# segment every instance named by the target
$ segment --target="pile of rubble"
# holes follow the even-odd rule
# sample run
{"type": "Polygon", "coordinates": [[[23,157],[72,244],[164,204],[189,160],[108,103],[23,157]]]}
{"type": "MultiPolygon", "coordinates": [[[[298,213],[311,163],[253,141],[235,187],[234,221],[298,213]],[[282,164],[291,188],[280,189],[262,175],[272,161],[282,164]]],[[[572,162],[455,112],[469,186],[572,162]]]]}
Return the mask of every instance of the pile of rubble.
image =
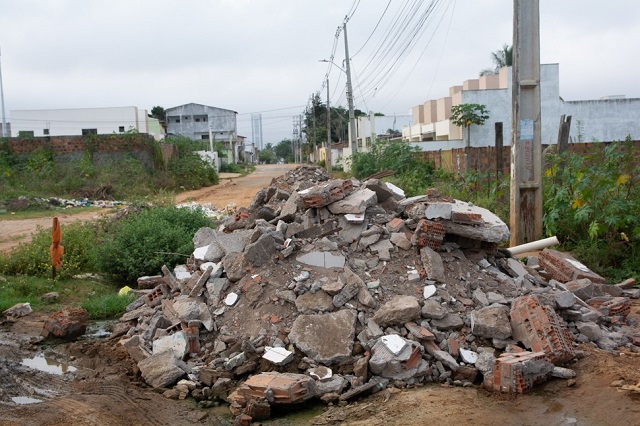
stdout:
{"type": "Polygon", "coordinates": [[[227,401],[241,424],[269,416],[271,405],[297,402],[317,397],[328,403],[347,400],[392,386],[405,387],[431,382],[462,386],[480,385],[502,392],[521,393],[552,376],[570,378],[576,374],[562,366],[581,356],[576,345],[589,342],[609,351],[624,345],[635,351],[640,339],[634,319],[628,318],[630,297],[639,297],[632,281],[612,286],[568,254],[547,249],[523,263],[497,247],[510,236],[507,226],[488,210],[429,191],[424,196],[405,198],[402,190],[383,181],[332,180],[319,168],[303,166],[273,181],[271,186],[259,191],[249,207],[239,209],[217,229],[201,228],[193,238],[196,249],[187,263],[171,270],[164,266],[162,275],[138,279],[141,296],[127,308],[113,334],[136,361],[143,380],[174,398],[193,397],[205,406],[217,400],[227,401]]]}

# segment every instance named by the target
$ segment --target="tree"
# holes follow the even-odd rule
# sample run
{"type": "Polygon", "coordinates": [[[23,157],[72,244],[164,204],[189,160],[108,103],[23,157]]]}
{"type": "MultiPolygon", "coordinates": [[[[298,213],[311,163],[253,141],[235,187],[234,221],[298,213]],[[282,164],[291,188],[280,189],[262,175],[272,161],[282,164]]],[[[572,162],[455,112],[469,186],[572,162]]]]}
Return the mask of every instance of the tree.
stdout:
{"type": "Polygon", "coordinates": [[[293,162],[294,160],[292,145],[292,141],[289,139],[284,139],[278,143],[274,149],[277,159],[283,158],[287,162],[293,162]]]}
{"type": "Polygon", "coordinates": [[[450,121],[457,126],[467,128],[467,139],[465,147],[466,158],[465,161],[466,170],[470,171],[470,129],[471,125],[483,125],[485,121],[489,118],[489,112],[484,105],[478,104],[460,104],[452,107],[451,112],[450,121]]]}
{"type": "Polygon", "coordinates": [[[509,46],[508,44],[504,44],[501,50],[497,50],[491,53],[491,59],[494,64],[494,68],[488,68],[481,71],[480,74],[481,76],[486,75],[491,75],[498,74],[500,69],[505,66],[512,66],[512,56],[513,46],[509,46]]]}
{"type": "Polygon", "coordinates": [[[276,162],[277,161],[276,156],[273,145],[271,143],[267,143],[265,147],[261,150],[260,150],[258,158],[258,160],[267,164],[272,164],[276,162]]]}
{"type": "Polygon", "coordinates": [[[166,112],[164,108],[160,106],[153,106],[151,110],[151,116],[161,121],[165,121],[166,119],[166,112]]]}

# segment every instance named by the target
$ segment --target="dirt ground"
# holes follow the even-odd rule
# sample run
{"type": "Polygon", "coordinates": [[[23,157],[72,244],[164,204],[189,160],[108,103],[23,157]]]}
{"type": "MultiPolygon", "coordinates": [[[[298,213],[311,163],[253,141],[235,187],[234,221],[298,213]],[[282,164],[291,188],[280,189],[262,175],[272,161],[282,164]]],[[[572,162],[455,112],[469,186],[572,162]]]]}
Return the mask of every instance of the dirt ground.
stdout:
{"type": "MultiPolygon", "coordinates": [[[[91,337],[96,327],[108,329],[108,324],[95,324],[85,337],[73,342],[41,341],[39,335],[46,317],[38,312],[12,322],[6,321],[0,326],[0,425],[231,425],[232,420],[227,407],[202,408],[193,400],[170,400],[145,385],[141,380],[135,365],[124,350],[105,337],[91,337]],[[60,374],[49,373],[24,365],[37,358],[60,374]]],[[[626,425],[640,424],[640,393],[620,390],[619,385],[635,385],[640,383],[640,355],[627,351],[611,353],[595,349],[591,344],[579,347],[587,355],[569,367],[578,372],[575,381],[552,379],[534,389],[531,393],[515,396],[490,393],[479,387],[466,388],[431,385],[414,389],[389,389],[347,405],[327,407],[314,403],[295,413],[284,413],[264,423],[275,425],[422,425],[426,424],[453,425],[626,425]]],[[[233,201],[239,206],[247,206],[257,190],[268,185],[272,177],[287,172],[287,166],[261,166],[253,175],[214,187],[181,194],[177,201],[195,201],[223,207],[233,201]]],[[[634,301],[630,315],[640,319],[640,302],[634,301]]],[[[0,221],[0,234],[5,238],[4,229],[0,221]]],[[[28,227],[20,233],[30,232],[28,227]]]]}

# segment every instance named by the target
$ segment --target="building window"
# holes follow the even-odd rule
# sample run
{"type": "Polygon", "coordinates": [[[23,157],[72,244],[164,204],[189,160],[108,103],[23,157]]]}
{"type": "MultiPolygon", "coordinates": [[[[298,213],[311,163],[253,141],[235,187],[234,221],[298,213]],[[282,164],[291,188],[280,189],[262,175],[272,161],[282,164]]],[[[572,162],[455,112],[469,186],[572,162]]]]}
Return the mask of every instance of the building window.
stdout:
{"type": "Polygon", "coordinates": [[[49,129],[43,129],[43,134],[45,135],[49,135],[49,129]]]}
{"type": "Polygon", "coordinates": [[[124,132],[125,130],[125,126],[119,126],[119,132],[124,132]]]}
{"type": "Polygon", "coordinates": [[[82,135],[84,136],[92,134],[98,134],[97,129],[82,129],[82,135]]]}
{"type": "Polygon", "coordinates": [[[175,121],[175,123],[180,123],[180,118],[176,118],[175,121]]]}
{"type": "Polygon", "coordinates": [[[208,140],[209,138],[209,136],[207,135],[201,135],[201,139],[204,140],[208,140]]]}
{"type": "Polygon", "coordinates": [[[197,118],[196,117],[195,122],[200,122],[200,120],[201,119],[197,118]]]}
{"type": "Polygon", "coordinates": [[[34,137],[34,131],[18,131],[18,137],[25,138],[30,138],[34,137]]]}

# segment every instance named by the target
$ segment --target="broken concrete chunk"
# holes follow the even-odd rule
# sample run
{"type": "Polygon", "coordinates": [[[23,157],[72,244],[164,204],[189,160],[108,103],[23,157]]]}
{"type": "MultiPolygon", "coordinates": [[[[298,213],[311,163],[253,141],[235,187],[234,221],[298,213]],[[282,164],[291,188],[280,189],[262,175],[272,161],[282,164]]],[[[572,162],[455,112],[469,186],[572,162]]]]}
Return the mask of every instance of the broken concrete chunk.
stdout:
{"type": "Polygon", "coordinates": [[[420,254],[421,258],[427,277],[427,279],[432,280],[439,282],[444,282],[446,278],[444,272],[444,268],[443,264],[442,259],[439,254],[430,248],[426,246],[420,249],[420,254]]]}
{"type": "Polygon", "coordinates": [[[398,356],[407,345],[407,341],[398,335],[393,334],[391,335],[382,336],[380,339],[385,345],[386,347],[393,355],[398,356]]]}
{"type": "Polygon", "coordinates": [[[319,315],[300,315],[295,319],[288,337],[295,346],[316,362],[327,365],[338,363],[350,357],[355,335],[355,324],[357,315],[355,310],[346,309],[335,312],[319,315]]]}
{"type": "Polygon", "coordinates": [[[455,199],[452,208],[452,220],[442,222],[447,233],[456,235],[474,240],[496,243],[510,239],[510,233],[508,227],[498,216],[486,209],[463,202],[455,199]]]}
{"type": "Polygon", "coordinates": [[[470,316],[471,324],[471,330],[474,335],[489,338],[508,339],[511,335],[511,326],[509,316],[509,308],[505,306],[488,306],[478,310],[472,311],[470,316]]]}
{"type": "Polygon", "coordinates": [[[439,330],[443,331],[447,331],[457,329],[463,327],[464,323],[462,319],[459,314],[453,313],[447,313],[443,318],[439,319],[432,319],[431,324],[439,330]]]}
{"type": "Polygon", "coordinates": [[[463,362],[467,364],[475,364],[478,360],[478,353],[473,351],[461,348],[459,351],[460,352],[460,356],[463,362]]]}
{"type": "Polygon", "coordinates": [[[441,219],[450,220],[452,212],[452,203],[446,202],[429,202],[426,207],[425,214],[426,219],[441,219]]]}
{"type": "Polygon", "coordinates": [[[299,313],[306,314],[312,314],[320,312],[326,312],[334,310],[333,297],[321,290],[314,293],[306,292],[296,298],[294,302],[299,313]]]}
{"type": "Polygon", "coordinates": [[[435,351],[433,355],[435,359],[439,361],[451,370],[455,372],[459,367],[457,362],[448,352],[439,350],[435,351]]]}
{"type": "Polygon", "coordinates": [[[154,354],[140,361],[137,365],[145,382],[155,388],[165,388],[174,384],[180,379],[186,375],[185,371],[178,366],[178,361],[171,352],[161,352],[163,353],[154,354]]]}
{"type": "Polygon", "coordinates": [[[311,252],[300,256],[295,259],[299,262],[307,265],[320,267],[327,268],[340,268],[344,267],[345,261],[345,257],[340,255],[334,255],[328,252],[311,252]]]}
{"type": "Polygon", "coordinates": [[[372,373],[382,377],[399,380],[404,380],[415,376],[419,369],[423,368],[424,361],[421,358],[421,352],[417,343],[403,338],[399,336],[394,337],[393,348],[398,349],[397,353],[392,352],[388,345],[383,339],[391,336],[384,336],[375,343],[372,349],[373,354],[369,361],[369,366],[372,373]]]}
{"type": "Polygon", "coordinates": [[[332,214],[357,214],[364,213],[367,208],[376,204],[377,204],[377,194],[369,189],[365,188],[352,193],[343,199],[330,204],[327,207],[332,214]]]}
{"type": "Polygon", "coordinates": [[[434,300],[430,299],[425,301],[424,305],[421,310],[421,314],[423,318],[432,319],[441,319],[445,317],[448,313],[445,307],[444,307],[439,303],[434,300]]]}
{"type": "Polygon", "coordinates": [[[412,248],[412,244],[410,240],[407,238],[406,234],[400,232],[396,232],[391,234],[390,239],[391,243],[400,248],[404,250],[409,250],[412,248]]]}
{"type": "Polygon", "coordinates": [[[331,379],[333,375],[333,373],[331,369],[325,366],[320,366],[316,367],[310,368],[307,372],[310,376],[317,380],[322,381],[327,381],[331,379]]]}
{"type": "Polygon", "coordinates": [[[428,285],[423,288],[423,295],[424,299],[428,299],[435,294],[437,290],[435,285],[428,285]]]}
{"type": "Polygon", "coordinates": [[[17,318],[28,315],[33,312],[29,302],[22,303],[18,303],[7,309],[3,311],[3,315],[10,317],[17,318]]]}
{"type": "Polygon", "coordinates": [[[283,348],[266,346],[265,351],[262,357],[276,365],[285,365],[293,360],[294,353],[283,348]]]}
{"type": "Polygon", "coordinates": [[[244,259],[251,263],[253,266],[258,267],[263,265],[271,261],[272,257],[276,250],[275,240],[271,235],[263,234],[257,241],[246,246],[244,253],[244,259]]]}
{"type": "Polygon", "coordinates": [[[416,298],[412,296],[395,296],[394,298],[380,307],[373,317],[374,321],[382,327],[396,324],[402,324],[413,320],[420,317],[421,308],[416,298]]]}
{"type": "Polygon", "coordinates": [[[566,309],[570,308],[577,302],[576,297],[571,291],[561,291],[554,294],[554,298],[556,305],[559,309],[566,309]]]}
{"type": "Polygon", "coordinates": [[[233,306],[237,302],[238,298],[239,297],[237,293],[233,292],[232,292],[228,294],[225,299],[224,302],[227,306],[233,306]]]}

